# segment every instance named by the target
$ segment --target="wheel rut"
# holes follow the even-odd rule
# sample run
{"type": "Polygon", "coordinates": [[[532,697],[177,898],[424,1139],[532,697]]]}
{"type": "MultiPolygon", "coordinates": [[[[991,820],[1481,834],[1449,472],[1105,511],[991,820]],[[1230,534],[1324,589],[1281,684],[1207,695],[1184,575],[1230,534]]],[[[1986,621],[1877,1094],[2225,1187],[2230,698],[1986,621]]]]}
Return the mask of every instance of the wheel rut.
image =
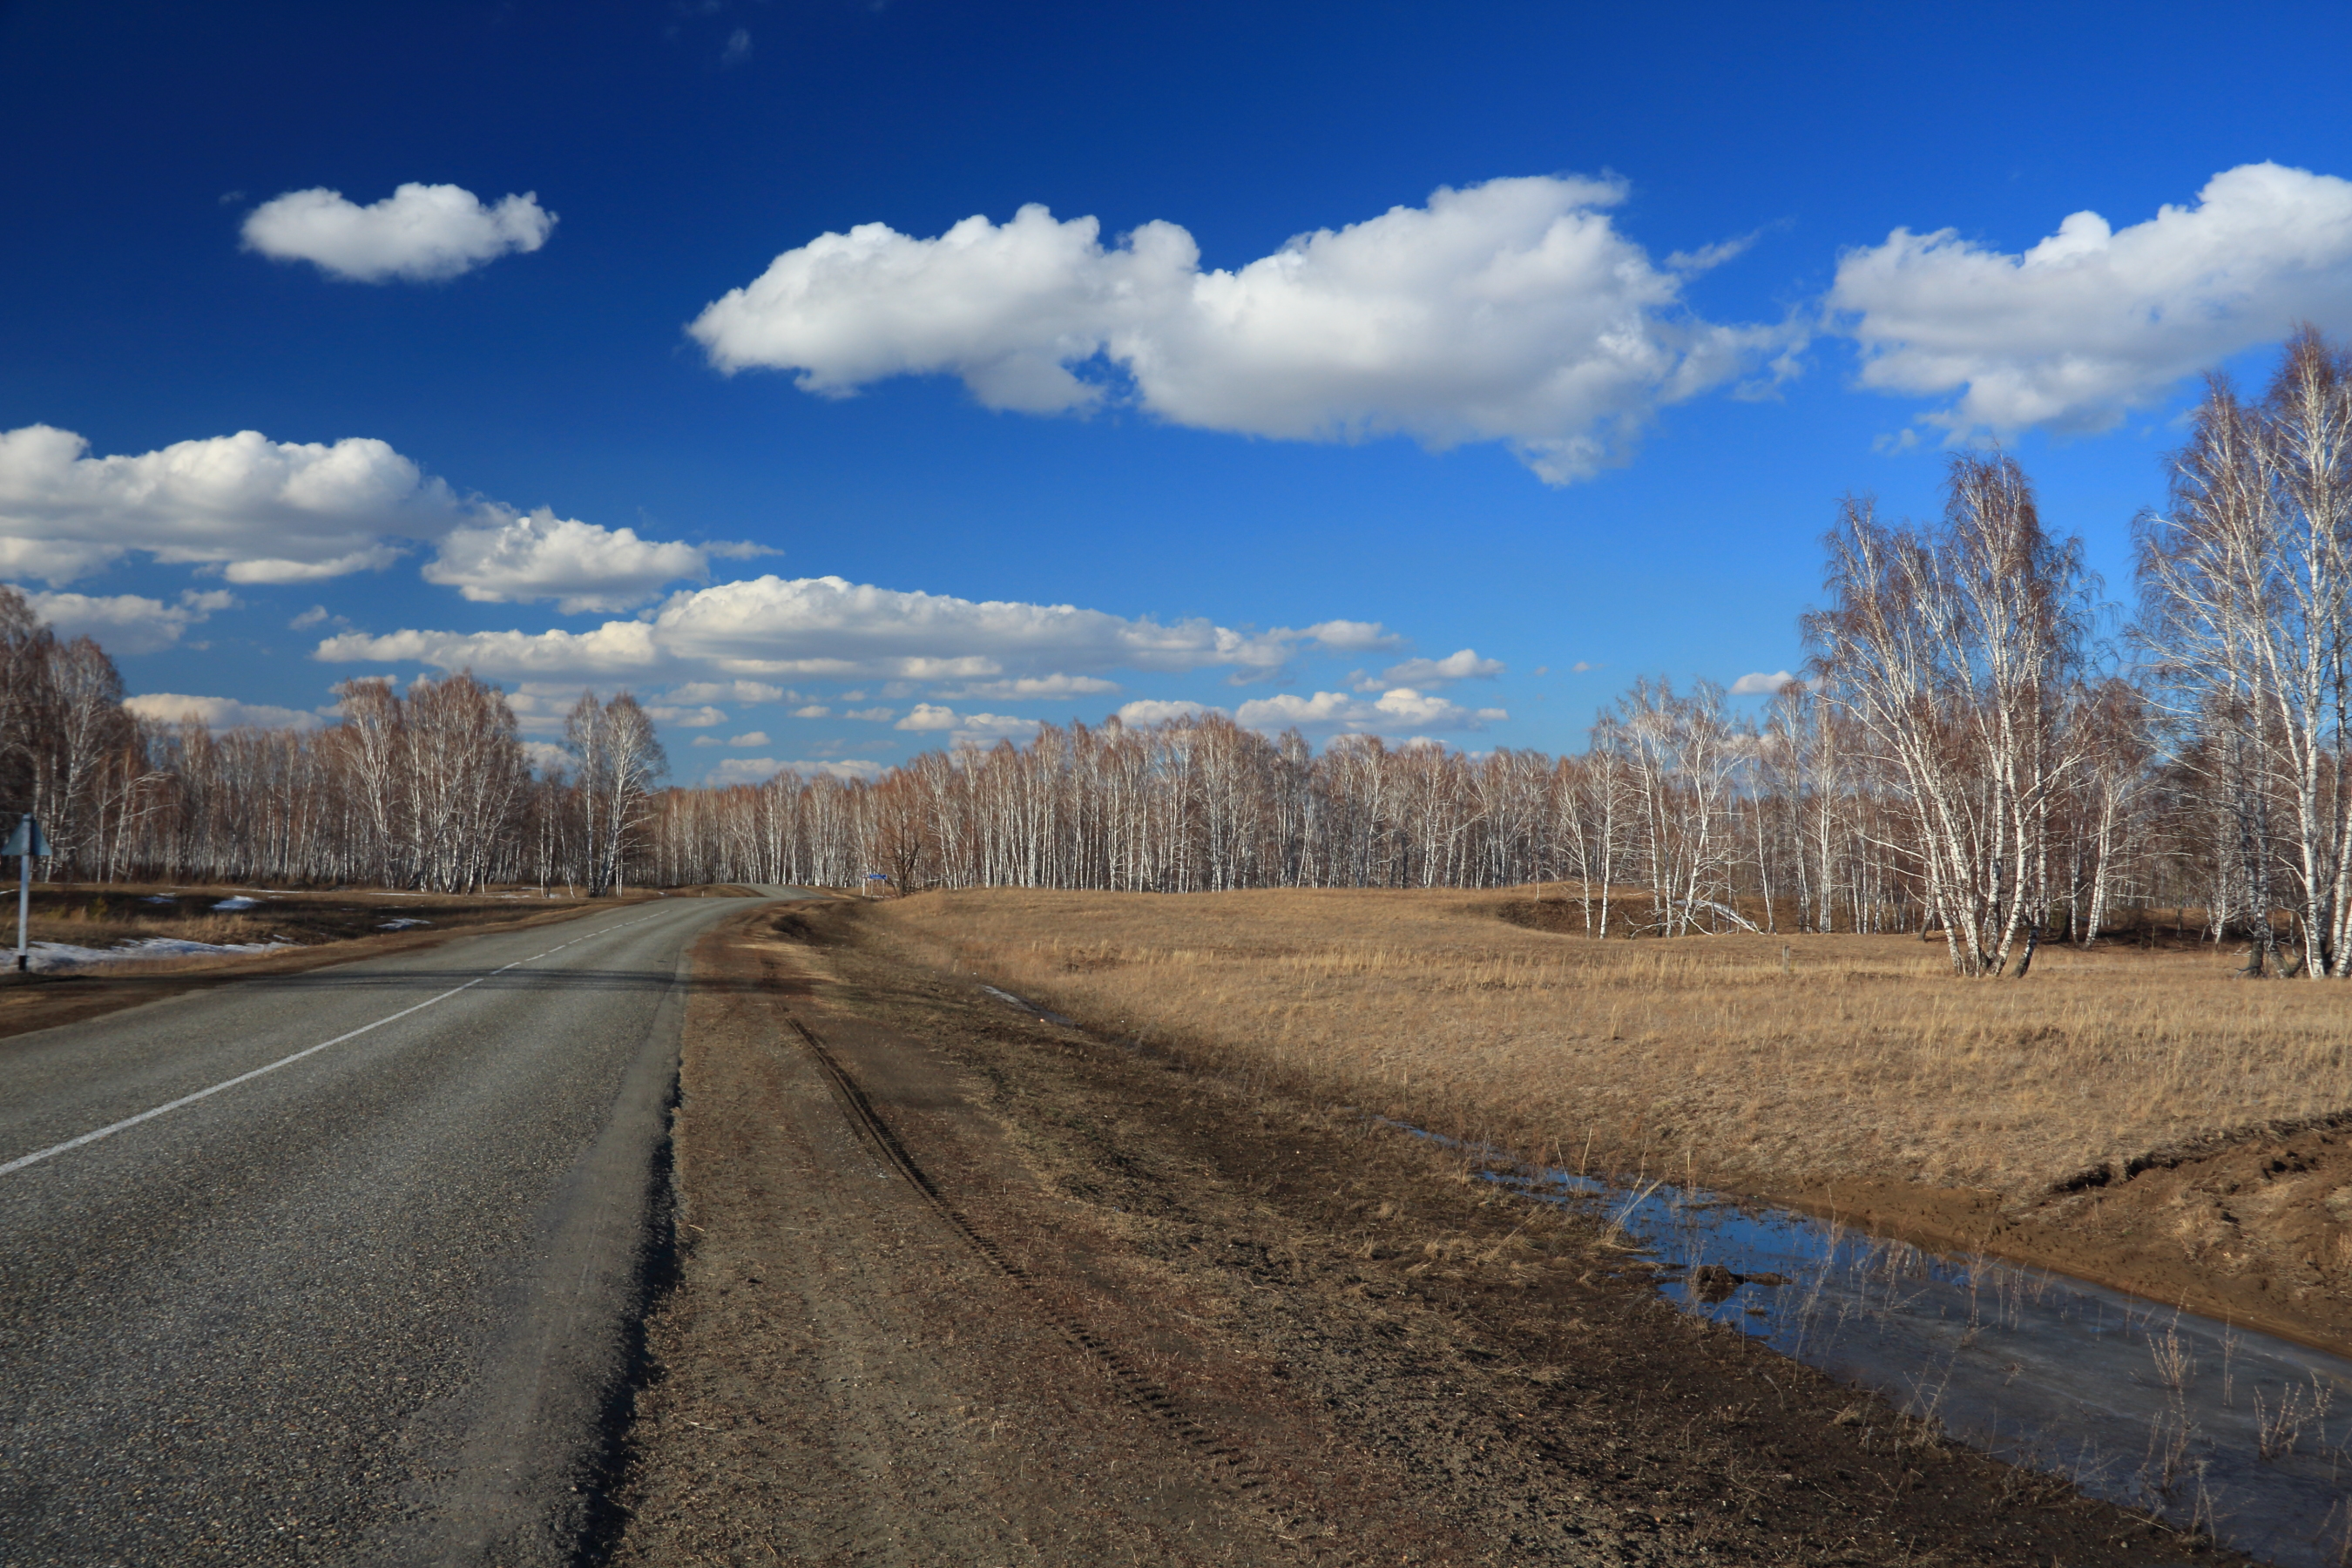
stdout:
{"type": "Polygon", "coordinates": [[[1033,1310],[1111,1381],[1122,1398],[1195,1454],[1213,1482],[1238,1503],[1260,1511],[1277,1539],[1310,1561],[1326,1557],[1311,1537],[1326,1533],[1325,1524],[1306,1510],[1286,1506],[1271,1478],[1234,1447],[1221,1441],[1122,1353],[1036,1291],[1033,1275],[987,1236],[950,1201],[910,1153],[851,1072],[801,1016],[786,1009],[783,1018],[825,1078],[845,1116],[861,1137],[972,1252],[1024,1294],[1033,1310]]]}

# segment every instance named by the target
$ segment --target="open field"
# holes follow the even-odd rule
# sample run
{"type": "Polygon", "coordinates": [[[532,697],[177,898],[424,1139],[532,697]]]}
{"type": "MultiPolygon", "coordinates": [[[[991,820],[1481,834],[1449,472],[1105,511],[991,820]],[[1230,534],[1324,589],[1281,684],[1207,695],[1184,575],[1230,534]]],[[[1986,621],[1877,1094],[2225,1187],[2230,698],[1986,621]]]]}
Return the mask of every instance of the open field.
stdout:
{"type": "Polygon", "coordinates": [[[1171,897],[994,890],[917,896],[877,911],[898,939],[1115,1037],[1136,1037],[1271,1086],[1488,1142],[1570,1167],[1664,1176],[1858,1215],[1929,1241],[1984,1246],[2338,1344],[2352,1342],[2352,1161],[2332,1119],[2352,1110],[2352,1031],[2335,985],[2234,980],[2235,950],[2044,949],[2024,983],[1955,980],[1939,944],[1909,938],[1726,936],[1608,943],[1528,928],[1526,894],[1288,890],[1171,897]]]}

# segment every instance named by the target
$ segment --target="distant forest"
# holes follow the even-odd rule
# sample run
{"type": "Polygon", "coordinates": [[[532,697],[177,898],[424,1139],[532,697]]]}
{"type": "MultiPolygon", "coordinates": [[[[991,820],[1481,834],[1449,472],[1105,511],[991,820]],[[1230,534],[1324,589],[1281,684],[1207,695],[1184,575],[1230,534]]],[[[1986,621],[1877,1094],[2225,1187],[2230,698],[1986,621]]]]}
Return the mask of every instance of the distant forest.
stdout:
{"type": "Polygon", "coordinates": [[[534,771],[504,695],[472,677],[341,685],[341,722],[318,731],[210,731],[133,717],[110,658],[88,637],[59,642],[14,589],[0,589],[0,799],[43,818],[57,879],[224,879],[466,890],[494,883],[613,889],[719,882],[1105,889],[1171,892],[1275,886],[1478,887],[1557,882],[1596,937],[1748,929],[1937,933],[1959,973],[2021,973],[2038,942],[2091,942],[2129,912],[2172,911],[2210,938],[2248,941],[2252,973],[2352,975],[2352,789],[2346,722],[2352,689],[2352,356],[2305,330],[2257,401],[2214,379],[2173,462],[2168,508],[2137,520],[2137,616],[2106,637],[2079,542],[2044,530],[2027,476],[2001,452],[1955,455],[1939,521],[1893,524],[1849,497],[1826,537],[1825,605],[1803,617],[1811,663],[1753,720],[1731,714],[1721,687],[1640,681],[1600,716],[1580,755],[1461,752],[1344,735],[1317,752],[1297,731],[1269,739],[1213,713],[1146,726],[1043,725],[1031,742],[925,753],[870,782],[782,774],[761,785],[663,789],[664,752],[635,698],[585,693],[566,723],[563,765],[534,771]]]}

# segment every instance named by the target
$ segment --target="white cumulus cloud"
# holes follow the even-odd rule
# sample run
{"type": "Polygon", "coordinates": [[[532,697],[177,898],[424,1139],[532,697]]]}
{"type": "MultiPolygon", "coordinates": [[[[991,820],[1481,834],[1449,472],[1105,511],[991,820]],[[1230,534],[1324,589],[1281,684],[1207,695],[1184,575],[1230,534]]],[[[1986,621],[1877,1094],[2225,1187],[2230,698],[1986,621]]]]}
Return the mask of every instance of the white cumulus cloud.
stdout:
{"type": "Polygon", "coordinates": [[[310,730],[321,726],[320,717],[309,711],[218,697],[151,692],[126,698],[122,706],[134,716],[155,722],[176,723],[192,721],[215,731],[241,729],[281,729],[310,730]]]}
{"type": "Polygon", "coordinates": [[[940,704],[917,703],[911,711],[893,726],[899,731],[925,733],[946,732],[952,743],[982,745],[1000,740],[1024,741],[1034,737],[1040,726],[1040,721],[990,713],[961,713],[940,704]]]}
{"type": "Polygon", "coordinates": [[[620,610],[646,601],[677,579],[708,577],[707,551],[686,542],[646,541],[626,526],[615,529],[557,517],[543,507],[527,515],[497,515],[451,530],[421,573],[427,582],[458,588],[469,601],[495,603],[557,599],[562,614],[620,610]]]}
{"type": "Polygon", "coordinates": [[[457,184],[400,184],[393,195],[363,207],[324,187],[287,193],[259,205],[246,218],[242,232],[246,247],[277,260],[310,262],[333,277],[363,282],[441,280],[459,276],[508,253],[534,251],[546,242],[557,217],[539,205],[534,193],[507,195],[491,206],[457,184]]]}
{"type": "Polygon", "coordinates": [[[965,683],[937,694],[950,699],[1006,700],[1060,700],[1117,692],[1120,689],[1117,682],[1096,677],[1076,676],[1057,673],[1054,675],[965,683]]]}
{"type": "Polygon", "coordinates": [[[1120,706],[1115,715],[1123,724],[1132,727],[1141,727],[1223,711],[1220,709],[1189,700],[1132,700],[1120,706]]]}
{"type": "Polygon", "coordinates": [[[1292,657],[1299,633],[1244,633],[1197,618],[1166,623],[1065,605],[983,601],[853,584],[835,576],[786,580],[769,575],[676,593],[648,619],[608,622],[592,630],[458,632],[404,630],[380,636],[350,633],[322,640],[313,657],[329,661],[408,661],[498,675],[654,676],[756,679],[779,676],[966,682],[1124,668],[1169,673],[1223,667],[1245,675],[1270,675],[1292,657]]]}
{"type": "Polygon", "coordinates": [[[235,605],[234,597],[225,591],[200,592],[184,590],[175,604],[135,595],[96,596],[68,592],[33,592],[26,595],[37,615],[63,638],[89,636],[110,653],[127,655],[156,652],[177,644],[188,628],[235,605]]]}
{"type": "Polygon", "coordinates": [[[1477,656],[1473,648],[1465,647],[1441,659],[1412,658],[1388,668],[1377,680],[1359,684],[1359,690],[1382,689],[1404,685],[1423,689],[1468,679],[1489,679],[1502,674],[1507,667],[1500,661],[1477,656]]]}
{"type": "Polygon", "coordinates": [[[725,710],[711,705],[690,706],[672,703],[648,705],[646,709],[647,715],[657,721],[689,729],[707,728],[729,722],[729,716],[725,710]]]}
{"type": "Polygon", "coordinates": [[[692,682],[671,687],[667,694],[671,700],[685,703],[703,703],[730,700],[746,703],[756,703],[800,700],[798,693],[770,684],[745,679],[723,682],[692,682]]]}
{"type": "Polygon", "coordinates": [[[380,636],[353,632],[322,640],[311,657],[325,662],[415,662],[451,670],[469,668],[486,675],[571,677],[583,679],[640,676],[656,670],[666,661],[648,624],[633,621],[609,622],[589,632],[574,633],[559,628],[535,633],[514,630],[473,633],[404,630],[380,636]]]}
{"type": "Polygon", "coordinates": [[[458,519],[458,504],[448,489],[381,440],[354,437],[329,444],[272,442],[257,432],[185,441],[143,454],[90,457],[82,436],[36,424],[0,434],[0,572],[62,584],[89,574],[135,550],[149,552],[161,563],[215,565],[235,584],[281,584],[321,579],[387,564],[401,552],[396,540],[437,537],[458,519]]]}
{"type": "Polygon", "coordinates": [[[2112,426],[2130,409],[2155,402],[2180,381],[2242,350],[2284,337],[2301,320],[2341,331],[2352,326],[2352,181],[2263,162],[2214,174],[2190,206],[2163,205],[2153,218],[2116,230],[2095,211],[2069,215],[2053,233],[2021,253],[2003,253],[1945,229],[1923,235],[1897,228],[1884,244],[1843,256],[1828,303],[1834,316],[1860,344],[1864,386],[1913,396],[1960,395],[1927,419],[1959,437],[1979,429],[2095,432],[2112,426]]]}
{"type": "Polygon", "coordinates": [[[908,714],[895,724],[894,728],[903,731],[946,731],[954,728],[959,721],[957,713],[947,706],[919,702],[908,714]]]}
{"type": "Polygon", "coordinates": [[[784,761],[772,758],[748,758],[731,757],[719,761],[707,776],[707,782],[718,784],[761,784],[785,771],[807,777],[828,777],[845,782],[873,782],[884,773],[884,764],[866,759],[784,761]]]}
{"type": "Polygon", "coordinates": [[[1379,623],[1336,619],[1323,622],[1307,628],[1304,635],[1328,648],[1337,651],[1382,651],[1402,646],[1403,639],[1379,623]]]}
{"type": "MultiPolygon", "coordinates": [[[[284,584],[322,580],[387,566],[419,542],[439,542],[423,575],[479,602],[558,598],[565,613],[624,607],[645,601],[678,578],[707,578],[710,555],[758,551],[759,546],[648,541],[632,531],[557,518],[547,509],[525,516],[499,502],[461,498],[381,439],[351,437],[330,443],[276,442],[255,431],[184,441],[145,453],[92,457],[86,438],[58,427],[37,424],[0,433],[0,574],[62,585],[140,551],[162,563],[198,565],[237,584],[284,584]]],[[[297,628],[332,620],[321,605],[296,619],[297,628]]]]}
{"type": "Polygon", "coordinates": [[[1729,694],[1737,696],[1759,695],[1774,695],[1796,678],[1786,669],[1775,672],[1751,672],[1739,677],[1729,688],[1729,694]]]}
{"type": "Polygon", "coordinates": [[[751,731],[728,739],[725,742],[728,746],[738,747],[765,746],[771,743],[770,738],[764,731],[751,731]]]}
{"type": "Polygon", "coordinates": [[[1093,216],[1061,221],[1032,204],[1001,226],[977,215],[927,240],[868,223],[782,253],[758,279],[710,303],[688,329],[719,369],[785,368],[810,392],[837,396],[896,374],[953,374],[988,407],[1041,413],[1084,411],[1113,395],[1111,387],[1076,373],[1101,355],[1124,374],[1139,405],[1175,424],[1282,438],[1341,440],[1402,433],[1436,448],[1469,442],[1504,441],[1549,482],[1569,483],[1620,458],[1656,409],[1736,379],[1790,340],[1782,329],[1709,324],[1683,306],[1684,268],[1660,264],[1617,229],[1608,211],[1628,194],[1621,181],[1531,176],[1434,192],[1425,205],[1298,237],[1240,269],[1202,269],[1193,237],[1172,222],[1148,222],[1107,248],[1093,216]]]}
{"type": "Polygon", "coordinates": [[[1370,701],[1342,692],[1318,692],[1308,699],[1287,693],[1244,702],[1235,711],[1235,721],[1246,728],[1274,731],[1296,727],[1309,732],[1405,735],[1437,730],[1480,730],[1487,723],[1508,719],[1503,708],[1468,709],[1440,696],[1400,686],[1370,701]]]}

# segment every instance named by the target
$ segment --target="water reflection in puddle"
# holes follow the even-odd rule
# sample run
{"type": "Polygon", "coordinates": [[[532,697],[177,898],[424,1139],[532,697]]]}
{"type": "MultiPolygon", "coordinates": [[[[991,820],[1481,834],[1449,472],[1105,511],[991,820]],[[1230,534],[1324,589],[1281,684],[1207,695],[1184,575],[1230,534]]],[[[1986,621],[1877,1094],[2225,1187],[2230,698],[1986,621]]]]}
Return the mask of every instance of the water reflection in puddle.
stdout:
{"type": "Polygon", "coordinates": [[[1937,1423],[1948,1436],[2015,1462],[2065,1476],[2088,1493],[2210,1530],[2223,1543],[2294,1568],[2343,1568],[2352,1551],[2352,1362],[2088,1283],[1985,1258],[1937,1255],[1790,1211],[1754,1207],[1658,1183],[1629,1189],[1561,1172],[1496,1167],[1485,1177],[1542,1201],[1584,1207],[1619,1228],[1630,1247],[1657,1267],[1657,1289],[1684,1310],[1730,1325],[1797,1360],[1885,1395],[1907,1415],[1937,1423]]]}
{"type": "MultiPolygon", "coordinates": [[[[1654,1182],[1629,1188],[1554,1169],[1532,1170],[1495,1159],[1480,1175],[1539,1201],[1587,1209],[1655,1268],[1659,1291],[1684,1310],[1731,1326],[1792,1358],[1885,1395],[1907,1417],[1935,1424],[1947,1436],[2022,1466],[2063,1476],[2088,1494],[2210,1531],[2221,1543],[2291,1568],[2352,1568],[2352,1361],[2096,1285],[1979,1257],[1944,1256],[1852,1230],[1835,1222],[1654,1182]]],[[[992,985],[990,994],[1053,1023],[1068,1020],[992,985]]],[[[1401,1122],[1385,1124],[1459,1150],[1459,1142],[1401,1122]]]]}

